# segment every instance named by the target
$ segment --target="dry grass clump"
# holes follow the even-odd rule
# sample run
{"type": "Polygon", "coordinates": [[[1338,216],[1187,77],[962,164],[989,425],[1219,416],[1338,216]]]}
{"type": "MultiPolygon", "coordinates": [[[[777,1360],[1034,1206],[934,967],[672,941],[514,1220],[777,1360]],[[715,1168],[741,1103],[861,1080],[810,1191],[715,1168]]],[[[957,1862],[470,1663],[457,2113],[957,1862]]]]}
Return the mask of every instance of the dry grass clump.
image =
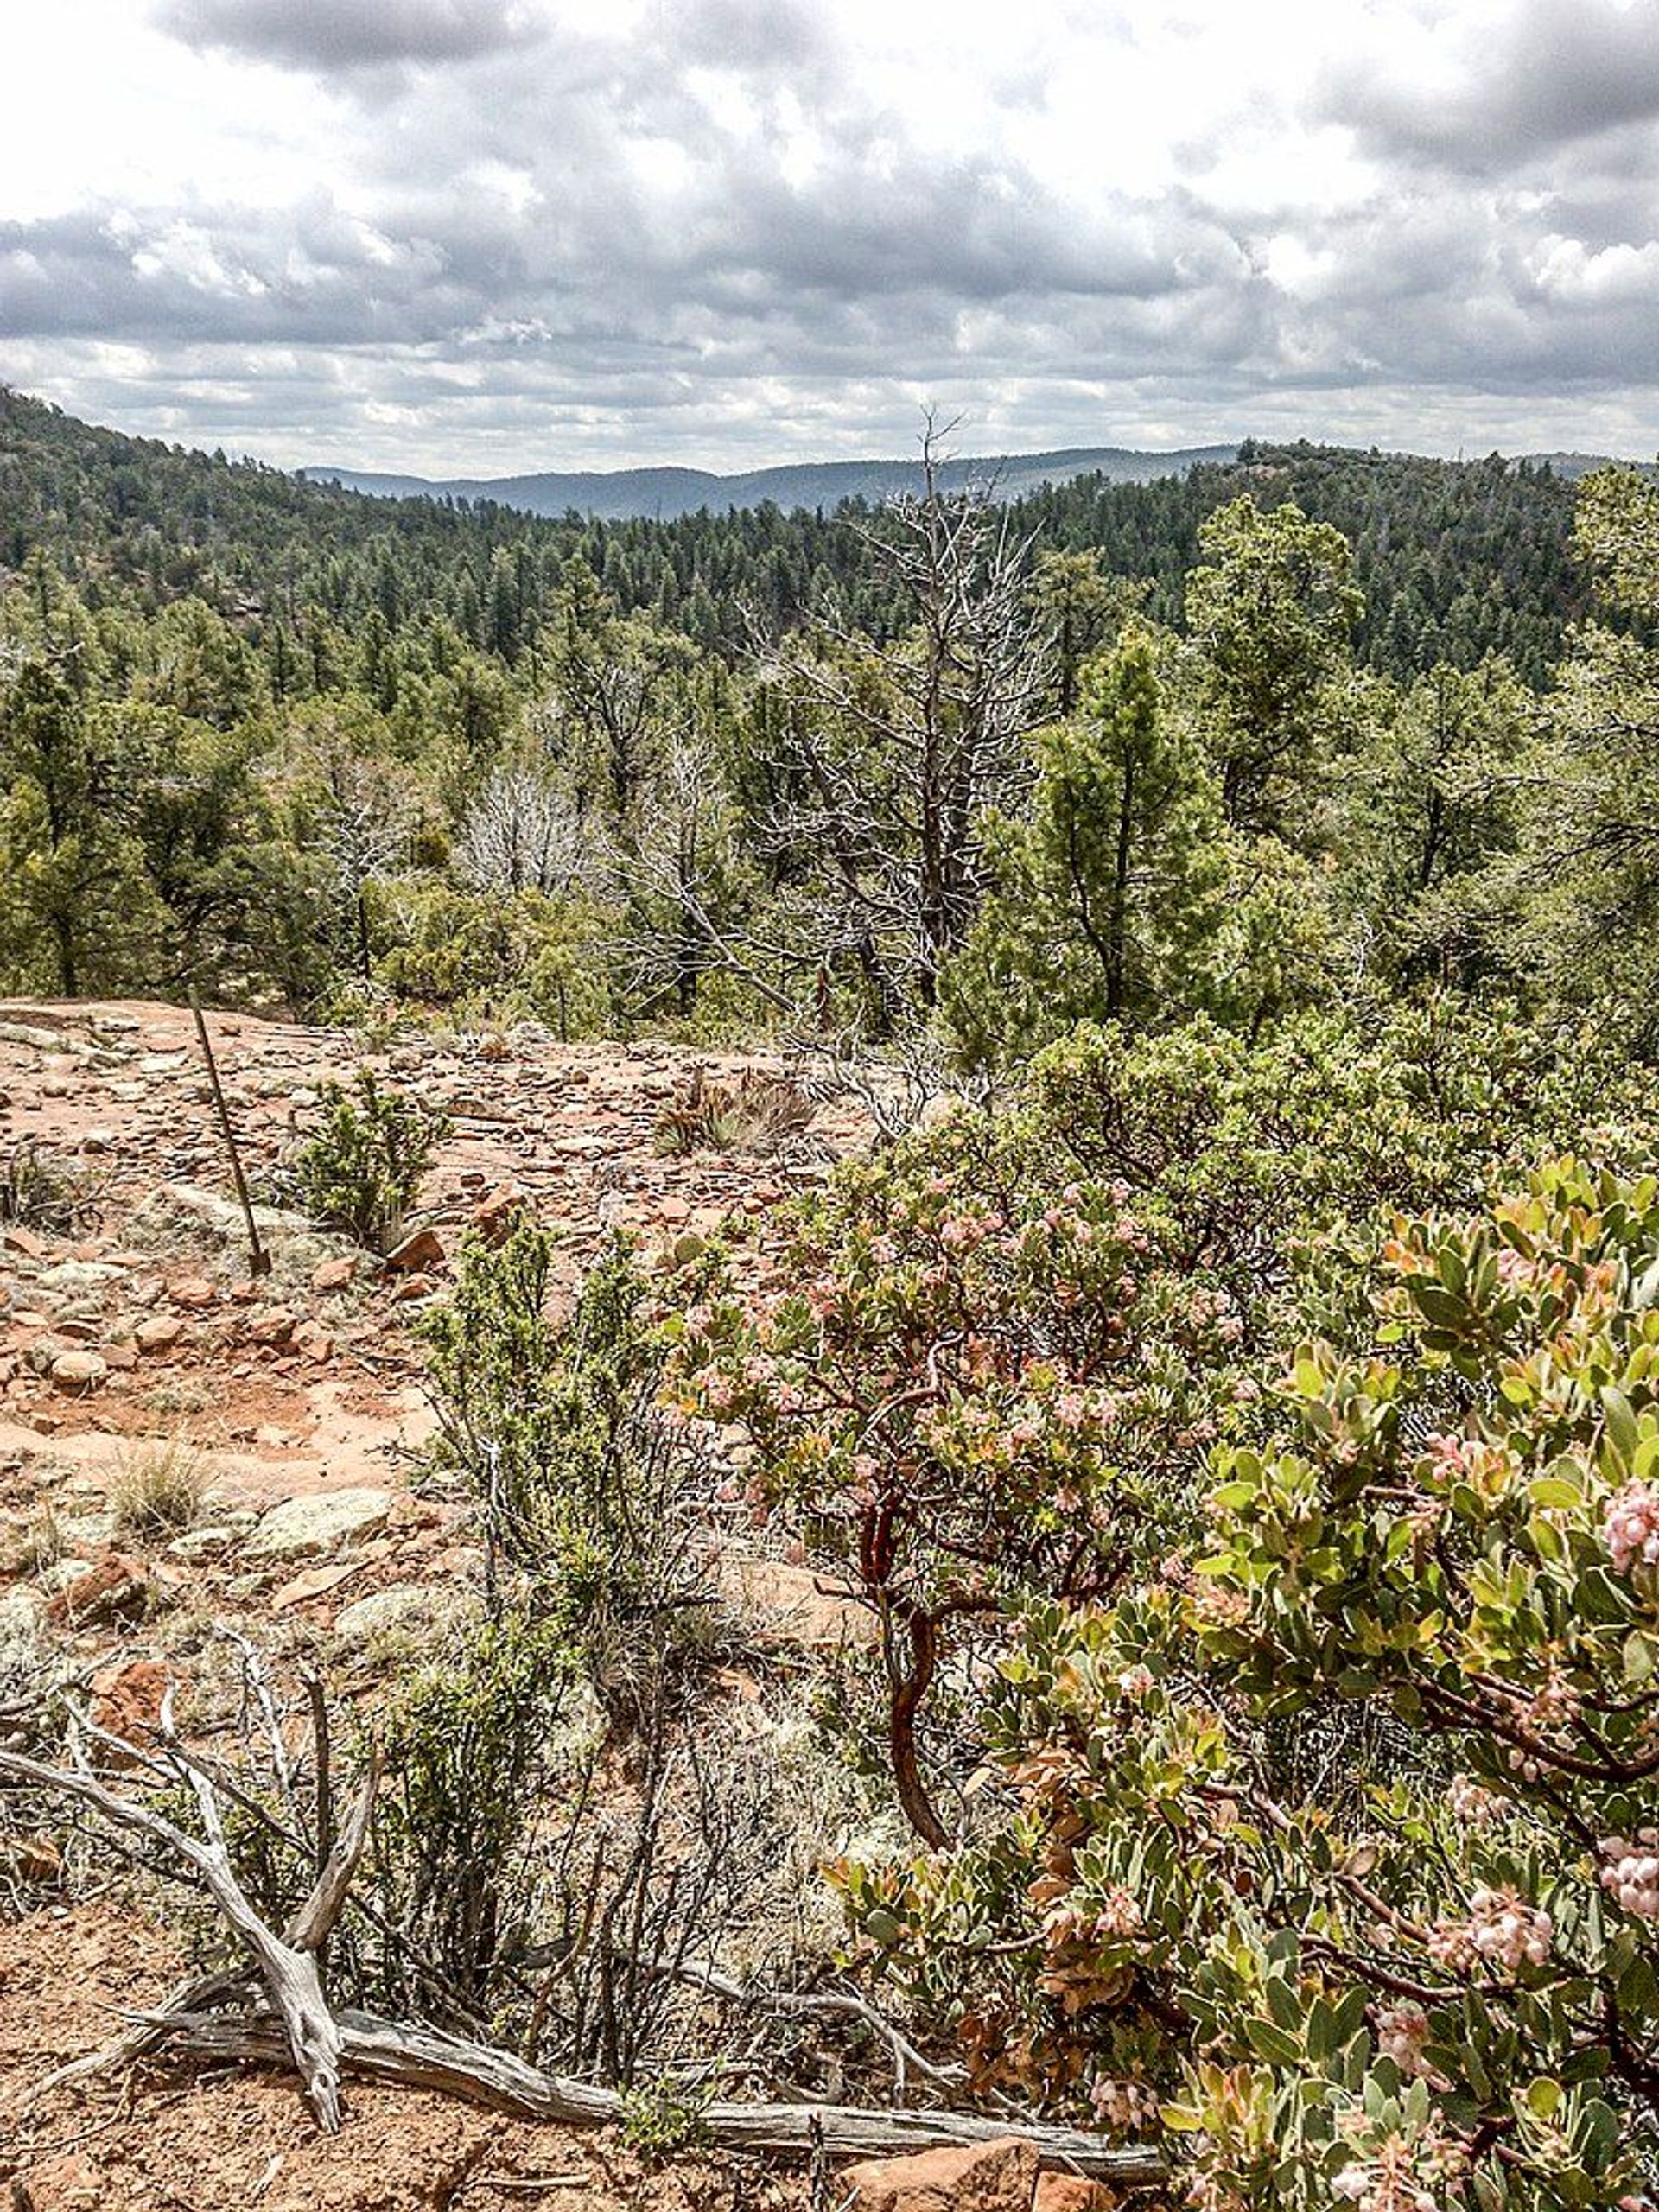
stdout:
{"type": "Polygon", "coordinates": [[[146,1440],[128,1452],[112,1485],[111,1501],[117,1534],[130,1540],[156,1542],[190,1529],[198,1517],[208,1484],[209,1469],[202,1453],[181,1437],[146,1440]]]}
{"type": "Polygon", "coordinates": [[[71,1235],[97,1221],[99,1200],[89,1177],[79,1168],[45,1154],[37,1141],[29,1137],[0,1150],[0,1223],[60,1236],[71,1235]]]}
{"type": "Polygon", "coordinates": [[[0,1573],[38,1576],[69,1554],[68,1538],[51,1499],[43,1497],[24,1519],[0,1526],[0,1573]]]}
{"type": "Polygon", "coordinates": [[[746,1069],[729,1077],[713,1077],[700,1065],[658,1119],[656,1139],[658,1151],[680,1158],[704,1150],[767,1157],[781,1152],[807,1130],[817,1110],[813,1101],[791,1077],[746,1069]]]}

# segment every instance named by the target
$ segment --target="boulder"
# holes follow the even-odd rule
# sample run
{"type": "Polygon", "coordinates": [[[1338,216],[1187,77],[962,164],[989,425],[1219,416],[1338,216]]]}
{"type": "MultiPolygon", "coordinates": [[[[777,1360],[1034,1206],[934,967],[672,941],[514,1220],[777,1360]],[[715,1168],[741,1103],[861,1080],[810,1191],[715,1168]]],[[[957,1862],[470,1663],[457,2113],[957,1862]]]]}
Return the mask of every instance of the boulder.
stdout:
{"type": "Polygon", "coordinates": [[[73,1395],[86,1395],[98,1388],[106,1378],[109,1370],[106,1361],[97,1352],[82,1350],[61,1352],[52,1361],[51,1379],[58,1389],[73,1395]]]}
{"type": "Polygon", "coordinates": [[[890,2159],[864,2161],[849,2168],[841,2178],[851,2191],[850,2212],[1030,2212],[1040,2169],[1038,2154],[1031,2143],[1011,2138],[963,2147],[940,2148],[890,2159]]]}
{"type": "Polygon", "coordinates": [[[344,1544],[378,1532],[385,1523],[391,1504],[391,1493],[382,1489],[355,1487],[282,1501],[264,1513],[245,1548],[248,1558],[258,1560],[285,1560],[328,1553],[344,1544]]]}

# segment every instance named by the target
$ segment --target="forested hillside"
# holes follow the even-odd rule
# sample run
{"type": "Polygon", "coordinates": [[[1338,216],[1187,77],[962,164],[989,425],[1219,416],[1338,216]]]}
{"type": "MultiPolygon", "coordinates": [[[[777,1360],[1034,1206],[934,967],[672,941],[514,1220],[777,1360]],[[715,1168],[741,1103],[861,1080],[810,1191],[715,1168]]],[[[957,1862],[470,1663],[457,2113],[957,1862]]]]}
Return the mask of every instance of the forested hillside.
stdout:
{"type": "MultiPolygon", "coordinates": [[[[1554,848],[1599,772],[1575,750],[1585,698],[1618,661],[1622,601],[1568,646],[1615,505],[1643,498],[1634,478],[1593,479],[1577,560],[1571,486],[1526,467],[1392,460],[1316,448],[1245,448],[1237,466],[1137,486],[1086,480],[1000,508],[956,493],[823,516],[775,510],[613,525],[427,502],[385,502],[86,427],[15,394],[3,402],[0,528],[12,575],[3,605],[15,668],[4,705],[9,868],[0,960],[14,988],[208,989],[314,1010],[356,997],[432,1008],[499,1002],[588,1030],[645,1020],[899,1028],[945,998],[966,1051],[991,1049],[972,999],[1009,1007],[1010,971],[1105,899],[1114,940],[1050,1005],[1118,1012],[1175,988],[1179,946],[1226,918],[1209,978],[1178,987],[1252,1021],[1330,992],[1356,973],[1491,980],[1535,995],[1579,925],[1554,848]],[[1074,816],[1097,840],[1122,803],[1111,849],[1072,850],[1074,816]]],[[[1581,837],[1571,868],[1611,864],[1581,837]]]]}
{"type": "MultiPolygon", "coordinates": [[[[0,390],[0,550],[13,569],[42,548],[92,594],[118,593],[148,612],[190,590],[269,637],[271,654],[296,654],[311,615],[351,624],[377,611],[393,629],[439,616],[469,642],[512,664],[531,643],[568,561],[583,562],[625,613],[643,612],[728,653],[747,643],[751,620],[776,630],[836,600],[857,625],[890,631],[904,612],[868,545],[868,507],[692,514],[670,523],[543,518],[486,503],[372,499],[277,472],[93,429],[24,396],[0,390]]],[[[1266,506],[1290,499],[1349,538],[1366,602],[1357,644],[1367,664],[1397,676],[1444,658],[1466,667],[1491,650],[1508,652],[1528,682],[1541,684],[1583,595],[1568,554],[1572,486],[1547,470],[1495,459],[1464,465],[1321,448],[1245,445],[1237,461],[1133,485],[1088,474],[1013,503],[1012,528],[1042,548],[1096,550],[1109,572],[1147,582],[1154,616],[1175,621],[1203,518],[1243,492],[1266,506]]]]}

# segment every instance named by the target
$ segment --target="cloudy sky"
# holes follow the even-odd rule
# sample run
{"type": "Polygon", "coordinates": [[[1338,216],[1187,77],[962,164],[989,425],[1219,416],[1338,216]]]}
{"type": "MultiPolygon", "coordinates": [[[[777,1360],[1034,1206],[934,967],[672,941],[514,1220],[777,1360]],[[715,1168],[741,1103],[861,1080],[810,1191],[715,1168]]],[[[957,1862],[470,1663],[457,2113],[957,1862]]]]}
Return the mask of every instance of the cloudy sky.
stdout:
{"type": "Polygon", "coordinates": [[[0,168],[0,378],[118,427],[269,458],[463,474],[674,461],[714,467],[912,450],[924,402],[963,416],[961,450],[1211,442],[1257,431],[1451,453],[1570,447],[1651,457],[1659,448],[1659,0],[43,0],[9,24],[0,168]]]}

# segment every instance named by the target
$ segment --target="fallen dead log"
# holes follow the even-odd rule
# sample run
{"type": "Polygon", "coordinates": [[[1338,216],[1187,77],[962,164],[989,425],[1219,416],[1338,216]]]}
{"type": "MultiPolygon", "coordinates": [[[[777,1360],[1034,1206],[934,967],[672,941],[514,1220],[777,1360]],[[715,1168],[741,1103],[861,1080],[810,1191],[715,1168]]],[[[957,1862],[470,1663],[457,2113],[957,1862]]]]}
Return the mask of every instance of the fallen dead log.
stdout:
{"type": "MultiPolygon", "coordinates": [[[[714,2103],[703,2107],[697,2117],[704,2137],[721,2148],[767,2153],[809,2153],[819,2147],[832,2159],[855,2159],[1015,2138],[1032,2143],[1045,2164],[1128,2187],[1167,2180],[1168,2163],[1152,2147],[1118,2146],[1080,2131],[933,2110],[889,2110],[808,2104],[714,2103]]],[[[624,2118],[625,2100],[618,2092],[543,2072],[503,2051],[429,2029],[397,2024],[349,2009],[336,2014],[342,2071],[348,2075],[448,2094],[526,2118],[580,2126],[614,2125],[624,2118]]],[[[278,2023],[270,2016],[168,2013],[146,2017],[145,2023],[186,2055],[213,2061],[292,2064],[288,2042],[278,2023]]]]}
{"type": "MultiPolygon", "coordinates": [[[[368,1834],[378,1770],[372,1760],[359,1797],[308,1897],[281,1936],[261,1921],[235,1877],[215,1794],[205,1770],[175,1745],[179,1771],[194,1789],[206,1840],[195,1838],[148,1807],[109,1789],[85,1769],[55,1769],[16,1753],[0,1750],[0,1775],[71,1796],[92,1806],[115,1827],[125,1828],[170,1850],[207,1889],[258,1971],[283,2021],[284,2044],[321,2127],[331,2134],[339,2128],[340,2031],[321,1987],[316,1955],[340,1914],[368,1834]]],[[[144,1768],[157,1769],[151,1755],[86,1724],[89,1732],[144,1768]]],[[[163,1703],[162,1733],[171,1737],[170,1695],[163,1703]]]]}
{"type": "MultiPolygon", "coordinates": [[[[368,1835],[378,1772],[375,1760],[307,1898],[278,1935],[256,1912],[233,1872],[213,1777],[173,1732],[170,1695],[163,1703],[157,1752],[138,1748],[78,1716],[78,1727],[154,1779],[193,1789],[205,1836],[195,1837],[146,1804],[99,1781],[84,1762],[61,1769],[0,1747],[0,1777],[72,1797],[168,1851],[209,1893],[248,1955],[244,1973],[206,1975],[185,1985],[156,2012],[126,2014],[134,2029],[110,2050],[59,2071],[54,2081],[74,2077],[118,2056],[127,2059],[164,2044],[200,2059],[283,2065],[297,2073],[321,2127],[331,2133],[340,2126],[340,2081],[346,2075],[454,2095],[521,2116],[582,2127],[620,2124],[627,2114],[621,2093],[549,2073],[490,2045],[329,2005],[320,1978],[319,1955],[342,1910],[368,1835]],[[247,1996],[256,1975],[264,1981],[272,2009],[251,2010],[247,1996]],[[239,2009],[200,2009],[221,1999],[239,2009]]],[[[726,2150],[857,2159],[1016,2137],[1032,2144],[1045,2164],[1128,2187],[1167,2179],[1167,2163],[1155,2148],[1119,2146],[1078,2131],[937,2110],[715,2102],[697,2114],[704,2139],[726,2150]]]]}

